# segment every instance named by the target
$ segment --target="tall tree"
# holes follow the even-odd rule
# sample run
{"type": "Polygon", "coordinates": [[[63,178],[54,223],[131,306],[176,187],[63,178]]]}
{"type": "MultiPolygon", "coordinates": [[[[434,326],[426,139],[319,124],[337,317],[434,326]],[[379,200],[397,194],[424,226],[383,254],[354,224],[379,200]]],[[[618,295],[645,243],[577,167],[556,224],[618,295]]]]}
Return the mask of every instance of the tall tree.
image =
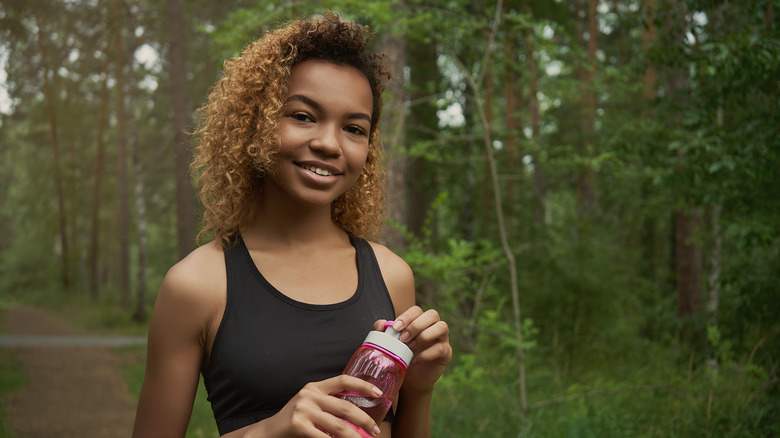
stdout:
{"type": "Polygon", "coordinates": [[[140,149],[139,132],[136,113],[137,109],[136,101],[137,85],[134,77],[130,77],[129,84],[130,93],[128,118],[129,132],[129,147],[133,172],[135,209],[136,215],[137,259],[136,282],[135,286],[133,319],[137,321],[145,321],[147,316],[146,306],[147,296],[147,263],[148,257],[147,204],[144,179],[145,171],[140,149]]]}
{"type": "MultiPolygon", "coordinates": [[[[410,80],[410,102],[407,142],[409,149],[418,149],[414,146],[427,145],[437,139],[439,122],[435,100],[439,73],[437,65],[437,44],[407,37],[409,74],[410,80]]],[[[429,160],[429,155],[423,152],[427,149],[423,146],[422,151],[413,153],[409,160],[407,172],[411,178],[407,178],[406,185],[408,212],[405,222],[411,233],[419,239],[423,239],[426,220],[430,212],[432,202],[436,194],[432,192],[430,185],[420,180],[423,175],[430,175],[424,180],[431,181],[430,177],[435,171],[429,160]]],[[[458,193],[456,196],[463,200],[465,205],[469,205],[467,193],[458,193]]]]}
{"type": "Polygon", "coordinates": [[[131,286],[130,273],[130,203],[129,184],[127,172],[128,166],[127,141],[127,118],[125,97],[127,54],[120,11],[123,7],[120,0],[112,0],[111,5],[114,25],[114,50],[116,86],[117,156],[117,172],[119,205],[118,216],[118,231],[119,251],[118,262],[120,305],[126,309],[130,303],[130,290],[131,286]]]}
{"type": "MultiPolygon", "coordinates": [[[[674,248],[675,274],[678,299],[678,315],[685,316],[698,312],[701,300],[702,252],[697,236],[702,215],[700,206],[692,205],[692,200],[683,191],[683,197],[674,211],[674,248]]],[[[688,142],[688,134],[680,124],[686,109],[690,107],[691,88],[689,74],[684,64],[670,67],[668,73],[668,98],[677,110],[671,116],[670,125],[675,127],[680,142],[688,142]]],[[[685,36],[688,29],[688,12],[684,0],[668,0],[664,6],[666,42],[670,48],[681,48],[685,46],[685,36]]],[[[682,174],[689,174],[682,148],[677,148],[677,170],[682,174]]]]}
{"type": "MultiPolygon", "coordinates": [[[[530,114],[531,148],[529,155],[534,166],[532,176],[532,193],[534,194],[533,217],[537,224],[542,223],[542,205],[544,201],[544,179],[543,168],[540,161],[539,144],[541,136],[541,116],[539,98],[539,86],[540,74],[536,47],[535,34],[531,26],[525,26],[523,33],[523,39],[525,46],[525,56],[527,61],[528,83],[528,110],[530,114]]],[[[529,18],[533,17],[533,12],[531,6],[531,0],[523,0],[522,11],[529,18]]]]}
{"type": "Polygon", "coordinates": [[[62,173],[62,160],[59,143],[57,110],[52,82],[52,68],[49,64],[48,51],[44,39],[48,32],[41,24],[37,11],[33,10],[33,17],[37,34],[37,44],[43,72],[43,82],[44,94],[47,105],[48,121],[51,145],[54,163],[54,183],[55,183],[60,236],[61,285],[65,291],[71,288],[69,259],[70,253],[67,218],[65,208],[65,202],[64,183],[62,173]]]}
{"type": "Polygon", "coordinates": [[[577,37],[581,47],[585,49],[586,57],[579,65],[579,73],[581,104],[580,121],[581,125],[582,145],[581,158],[583,162],[578,178],[578,197],[582,210],[586,212],[591,212],[595,204],[594,171],[591,160],[595,155],[596,140],[595,136],[596,108],[595,70],[598,64],[596,57],[598,28],[598,0],[587,0],[587,6],[584,0],[578,0],[576,4],[577,24],[577,37]]]}
{"type": "Polygon", "coordinates": [[[109,61],[107,57],[104,63],[102,84],[101,85],[97,132],[96,151],[94,170],[93,199],[90,232],[90,241],[89,260],[90,292],[94,300],[98,298],[100,289],[99,260],[99,249],[100,224],[101,196],[105,159],[105,144],[104,140],[105,134],[108,109],[107,110],[109,95],[108,89],[109,73],[109,61]]]}
{"type": "MultiPolygon", "coordinates": [[[[385,150],[385,157],[387,184],[386,216],[398,224],[405,224],[408,211],[406,200],[406,190],[405,186],[407,162],[406,154],[404,150],[406,126],[406,105],[404,69],[406,64],[406,46],[403,36],[394,33],[394,25],[384,31],[382,38],[382,49],[393,71],[394,79],[389,85],[386,95],[387,103],[383,111],[383,142],[385,150]]],[[[404,237],[396,227],[388,227],[385,231],[384,239],[388,247],[396,251],[404,251],[406,247],[404,237]]]]}
{"type": "Polygon", "coordinates": [[[194,245],[195,226],[194,219],[194,196],[191,181],[189,175],[190,151],[187,139],[187,130],[190,123],[190,106],[187,88],[186,43],[183,24],[183,14],[180,0],[167,0],[167,21],[169,36],[169,51],[170,73],[173,115],[175,176],[176,189],[177,245],[179,258],[182,258],[191,251],[194,245]]]}

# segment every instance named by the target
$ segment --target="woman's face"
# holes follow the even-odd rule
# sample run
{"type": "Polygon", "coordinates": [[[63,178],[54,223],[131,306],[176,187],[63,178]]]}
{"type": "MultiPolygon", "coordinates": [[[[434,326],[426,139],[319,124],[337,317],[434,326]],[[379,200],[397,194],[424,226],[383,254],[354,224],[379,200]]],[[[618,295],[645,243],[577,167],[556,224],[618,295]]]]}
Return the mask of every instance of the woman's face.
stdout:
{"type": "Polygon", "coordinates": [[[280,148],[273,173],[265,178],[263,193],[266,198],[275,194],[288,197],[299,203],[310,206],[326,206],[349,189],[359,176],[367,159],[373,100],[371,89],[365,76],[354,67],[338,65],[322,60],[309,60],[296,65],[291,72],[283,115],[279,128],[280,148]]]}

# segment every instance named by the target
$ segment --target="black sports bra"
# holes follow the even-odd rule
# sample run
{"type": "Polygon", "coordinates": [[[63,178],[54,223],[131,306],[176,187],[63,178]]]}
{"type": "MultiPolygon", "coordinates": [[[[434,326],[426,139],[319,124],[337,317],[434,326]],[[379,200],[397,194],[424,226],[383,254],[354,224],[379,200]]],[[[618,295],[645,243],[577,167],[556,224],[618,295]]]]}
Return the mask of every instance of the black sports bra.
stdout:
{"type": "MultiPolygon", "coordinates": [[[[394,319],[394,308],[371,246],[364,240],[349,236],[355,249],[359,283],[354,294],[347,300],[336,304],[318,305],[299,302],[288,297],[268,283],[254,263],[240,235],[234,245],[225,250],[227,278],[227,301],[225,311],[214,341],[209,362],[203,372],[204,381],[217,425],[221,435],[270,417],[280,410],[306,383],[323,380],[340,374],[354,351],[359,347],[377,319],[394,319]]],[[[392,411],[387,419],[392,420],[392,411]]]]}

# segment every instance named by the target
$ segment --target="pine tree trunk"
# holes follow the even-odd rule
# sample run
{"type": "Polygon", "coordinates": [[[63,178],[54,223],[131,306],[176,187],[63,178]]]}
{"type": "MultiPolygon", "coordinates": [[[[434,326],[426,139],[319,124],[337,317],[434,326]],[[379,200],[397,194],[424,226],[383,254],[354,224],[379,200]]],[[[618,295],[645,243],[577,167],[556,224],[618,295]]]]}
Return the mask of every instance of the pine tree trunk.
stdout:
{"type": "Polygon", "coordinates": [[[130,252],[129,243],[130,239],[129,200],[129,193],[127,171],[128,162],[127,157],[127,140],[125,102],[125,82],[126,52],[124,46],[124,39],[122,35],[122,28],[116,0],[112,4],[116,35],[115,41],[116,79],[116,88],[117,151],[117,173],[119,197],[119,215],[118,219],[119,247],[119,282],[120,304],[121,308],[128,308],[130,301],[130,252]]]}
{"type": "Polygon", "coordinates": [[[598,28],[597,23],[597,16],[598,0],[589,0],[587,11],[585,11],[584,0],[577,0],[577,33],[579,44],[587,50],[587,61],[579,64],[579,74],[581,101],[581,126],[582,144],[581,157],[585,163],[580,171],[578,178],[578,199],[581,211],[587,214],[591,213],[595,203],[595,192],[593,180],[594,172],[590,160],[595,154],[595,131],[596,103],[594,85],[595,70],[597,63],[596,57],[598,28]],[[585,36],[587,26],[587,41],[585,36]]]}
{"type": "Polygon", "coordinates": [[[701,219],[701,211],[699,207],[689,209],[679,208],[675,210],[676,280],[678,295],[678,312],[679,316],[693,315],[699,311],[701,302],[702,249],[695,239],[701,219]]]}
{"type": "Polygon", "coordinates": [[[107,61],[104,67],[104,78],[101,86],[97,133],[96,157],[94,171],[93,200],[90,233],[89,271],[90,281],[90,293],[93,300],[97,300],[100,294],[99,255],[100,219],[99,215],[102,197],[101,194],[105,149],[104,136],[107,117],[108,91],[108,83],[109,69],[107,61]]]}
{"type": "Polygon", "coordinates": [[[186,134],[190,119],[189,99],[187,90],[186,63],[186,44],[183,26],[183,14],[180,0],[167,0],[167,22],[169,34],[169,48],[174,137],[173,142],[175,166],[177,230],[177,246],[179,259],[185,257],[194,247],[195,226],[194,217],[195,213],[193,188],[189,175],[190,153],[186,134]]]}
{"type": "Polygon", "coordinates": [[[518,138],[522,133],[521,129],[522,123],[520,116],[519,107],[522,96],[522,89],[514,69],[516,62],[518,48],[514,43],[509,26],[505,26],[505,38],[503,42],[503,53],[504,61],[502,83],[505,109],[504,114],[504,121],[507,133],[504,145],[507,157],[506,164],[508,174],[512,176],[506,183],[505,195],[510,204],[517,202],[516,195],[522,192],[522,184],[525,174],[523,167],[519,166],[519,153],[518,138]]]}
{"type": "MultiPolygon", "coordinates": [[[[642,218],[642,232],[641,245],[643,258],[640,270],[644,277],[652,281],[656,279],[657,237],[657,221],[655,216],[646,211],[642,218]]],[[[643,118],[652,117],[652,108],[655,97],[656,79],[656,68],[651,62],[647,62],[643,76],[643,87],[642,91],[643,105],[640,113],[643,118]]],[[[656,39],[656,26],[655,21],[656,11],[655,0],[644,0],[643,6],[644,12],[644,26],[642,30],[642,49],[645,54],[648,54],[656,39]]],[[[652,190],[650,181],[643,181],[640,196],[644,201],[651,196],[652,190]]]]}
{"type": "Polygon", "coordinates": [[[133,315],[133,319],[138,322],[145,321],[147,317],[146,312],[147,280],[147,246],[148,241],[147,234],[146,203],[144,184],[144,170],[139,149],[137,120],[135,116],[135,91],[137,87],[135,80],[129,79],[130,105],[131,110],[128,114],[129,136],[129,147],[131,154],[133,172],[136,215],[136,228],[138,251],[136,280],[135,309],[133,315]]]}
{"type": "MultiPolygon", "coordinates": [[[[715,204],[711,210],[711,228],[712,246],[709,259],[708,292],[706,304],[705,308],[708,316],[708,322],[710,326],[717,327],[720,296],[720,278],[722,270],[721,258],[722,244],[723,239],[720,221],[722,210],[722,204],[715,204]]],[[[716,351],[711,351],[709,357],[705,360],[705,365],[714,373],[718,373],[718,359],[716,351]]]]}
{"type": "MultiPolygon", "coordinates": [[[[645,18],[645,26],[642,31],[642,46],[644,51],[647,52],[651,46],[655,43],[656,35],[655,19],[656,9],[655,0],[644,0],[645,18]]],[[[656,70],[654,65],[648,62],[644,72],[643,81],[643,96],[647,103],[651,103],[655,96],[656,76],[656,70]]]]}
{"type": "MultiPolygon", "coordinates": [[[[531,141],[532,147],[530,153],[533,165],[532,183],[534,198],[533,218],[537,226],[542,224],[544,217],[544,210],[545,186],[543,169],[539,159],[538,146],[541,124],[540,105],[538,96],[539,88],[539,69],[537,57],[535,36],[532,28],[526,27],[524,34],[524,40],[526,48],[526,53],[529,89],[528,98],[528,108],[530,115],[531,141]]],[[[523,13],[530,15],[532,11],[530,5],[530,0],[525,0],[523,4],[523,13]]]]}
{"type": "Polygon", "coordinates": [[[53,156],[54,180],[57,200],[60,246],[61,272],[61,287],[67,291],[71,289],[69,258],[70,251],[68,237],[68,227],[66,215],[60,151],[58,135],[58,128],[52,81],[52,74],[47,62],[47,51],[42,39],[42,32],[40,20],[34,14],[34,18],[38,32],[37,37],[37,42],[43,68],[44,84],[44,93],[47,105],[50,138],[53,156]]]}
{"type": "MultiPolygon", "coordinates": [[[[438,133],[438,124],[437,109],[430,94],[436,91],[429,86],[437,83],[438,68],[436,63],[437,53],[435,45],[411,40],[408,43],[408,63],[410,70],[410,101],[411,99],[409,122],[407,126],[407,140],[410,145],[421,141],[427,141],[435,139],[438,133]]],[[[407,223],[409,231],[417,238],[423,238],[425,225],[433,200],[431,191],[419,183],[423,174],[430,171],[430,165],[425,157],[414,156],[409,158],[407,173],[411,176],[406,183],[407,202],[408,204],[407,223]]],[[[468,204],[468,194],[462,193],[453,193],[453,196],[461,198],[464,204],[468,204]]],[[[430,295],[427,285],[421,284],[426,296],[430,295]]]]}
{"type": "MultiPolygon", "coordinates": [[[[402,37],[392,35],[388,30],[383,37],[383,51],[393,71],[394,79],[389,85],[385,95],[386,102],[383,112],[383,141],[385,152],[386,180],[386,216],[392,221],[405,226],[407,222],[406,194],[405,184],[407,165],[406,155],[403,150],[405,139],[405,107],[404,72],[406,53],[405,42],[402,37]]],[[[386,245],[394,251],[403,252],[407,246],[403,236],[394,226],[388,226],[384,231],[383,239],[386,245]]]]}
{"type": "MultiPolygon", "coordinates": [[[[674,214],[674,262],[675,282],[678,295],[678,313],[680,317],[694,314],[699,311],[701,302],[702,254],[701,248],[697,240],[697,235],[701,220],[701,207],[691,206],[689,201],[688,206],[684,205],[675,209],[674,214]]],[[[678,67],[669,71],[668,93],[676,108],[676,114],[671,115],[671,124],[677,123],[682,118],[682,113],[689,104],[690,84],[688,73],[685,68],[678,67]]],[[[665,25],[665,36],[669,45],[676,47],[683,46],[687,29],[685,3],[683,0],[670,0],[668,4],[669,8],[666,12],[665,25]]],[[[686,172],[685,160],[679,148],[677,152],[679,171],[686,172]]]]}

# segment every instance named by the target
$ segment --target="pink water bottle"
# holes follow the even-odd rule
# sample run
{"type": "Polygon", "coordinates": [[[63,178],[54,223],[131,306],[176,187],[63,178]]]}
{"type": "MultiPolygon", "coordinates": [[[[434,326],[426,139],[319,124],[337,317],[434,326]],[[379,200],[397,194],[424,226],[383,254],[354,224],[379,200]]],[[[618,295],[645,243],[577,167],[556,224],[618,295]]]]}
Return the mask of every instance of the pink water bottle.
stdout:
{"type": "MultiPolygon", "coordinates": [[[[406,370],[413,357],[413,353],[408,346],[399,340],[400,334],[392,328],[393,321],[388,321],[385,325],[385,331],[370,331],[363,344],[353,355],[345,368],[344,373],[367,381],[378,387],[384,394],[380,397],[372,397],[353,392],[344,392],[337,396],[351,402],[362,409],[372,417],[378,426],[381,423],[397,396],[405,376],[406,370]]],[[[371,437],[361,427],[351,426],[364,437],[371,437]]]]}

